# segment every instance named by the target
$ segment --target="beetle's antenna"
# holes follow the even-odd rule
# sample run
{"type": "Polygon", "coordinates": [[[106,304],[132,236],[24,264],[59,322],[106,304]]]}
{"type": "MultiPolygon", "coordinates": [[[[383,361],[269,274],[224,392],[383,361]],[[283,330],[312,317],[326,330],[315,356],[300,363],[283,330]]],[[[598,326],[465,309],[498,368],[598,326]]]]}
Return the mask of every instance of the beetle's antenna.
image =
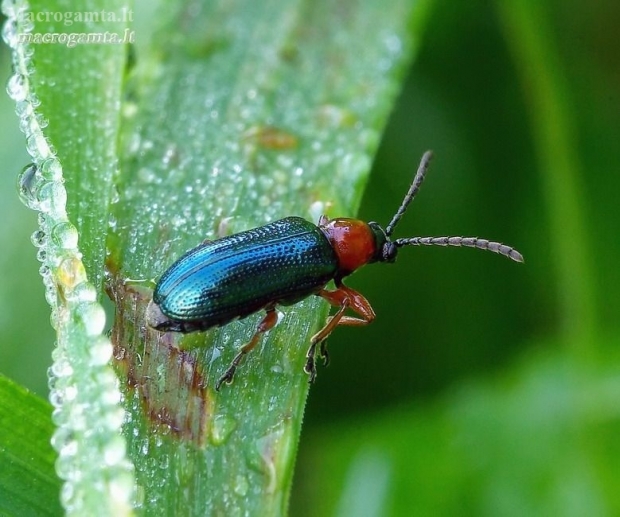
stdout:
{"type": "Polygon", "coordinates": [[[499,254],[518,262],[524,262],[524,258],[516,249],[498,242],[488,240],[475,237],[414,237],[412,238],[404,238],[393,241],[393,244],[397,247],[412,245],[428,245],[468,247],[491,251],[499,254]]]}
{"type": "Polygon", "coordinates": [[[429,166],[429,163],[433,155],[431,150],[424,152],[413,181],[408,191],[396,213],[390,222],[386,227],[385,232],[388,237],[391,235],[396,225],[400,220],[411,202],[419,190],[424,179],[429,166]]]}

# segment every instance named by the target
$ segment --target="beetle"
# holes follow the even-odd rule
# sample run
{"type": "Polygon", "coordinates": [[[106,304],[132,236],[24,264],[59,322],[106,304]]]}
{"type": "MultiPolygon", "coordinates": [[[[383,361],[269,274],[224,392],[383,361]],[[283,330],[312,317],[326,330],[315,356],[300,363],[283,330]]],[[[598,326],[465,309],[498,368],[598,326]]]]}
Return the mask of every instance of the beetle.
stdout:
{"type": "Polygon", "coordinates": [[[400,247],[420,245],[463,246],[489,250],[521,263],[523,256],[512,247],[493,241],[472,237],[419,237],[390,239],[395,228],[418,191],[425,177],[433,153],[427,151],[423,156],[411,186],[394,216],[385,229],[376,223],[347,218],[330,219],[322,215],[316,225],[300,217],[287,217],[256,228],[200,244],[183,255],[165,271],[156,285],[146,313],[147,324],[156,330],[186,333],[206,330],[245,317],[262,310],[267,311],[249,342],[240,348],[227,370],[215,384],[218,391],[224,382],[231,383],[241,359],[257,345],[262,335],[277,324],[276,307],[292,305],[312,295],[321,297],[339,309],[311,339],[304,370],[309,374],[309,382],[315,381],[317,345],[324,364],[328,362],[326,339],[337,325],[367,325],[375,319],[375,312],[364,296],[343,284],[343,279],[364,265],[376,262],[394,263],[400,247]],[[330,281],[334,281],[335,289],[325,288],[330,281]],[[349,308],[356,316],[344,315],[349,308]]]}

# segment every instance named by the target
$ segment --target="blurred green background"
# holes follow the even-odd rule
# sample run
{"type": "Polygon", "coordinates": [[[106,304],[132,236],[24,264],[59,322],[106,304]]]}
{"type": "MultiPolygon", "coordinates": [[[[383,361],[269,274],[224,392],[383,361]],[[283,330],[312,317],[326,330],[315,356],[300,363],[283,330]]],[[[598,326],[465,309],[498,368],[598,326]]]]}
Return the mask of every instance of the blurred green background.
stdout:
{"type": "MultiPolygon", "coordinates": [[[[378,318],[369,328],[339,328],[330,340],[331,365],[321,371],[308,401],[290,515],[620,515],[620,421],[619,287],[618,192],[620,188],[620,56],[617,33],[620,22],[620,2],[606,1],[590,4],[568,0],[547,1],[531,29],[531,41],[515,30],[504,2],[436,0],[419,55],[411,69],[379,150],[359,216],[386,224],[405,193],[423,151],[431,147],[436,154],[423,189],[396,231],[398,235],[473,235],[506,242],[522,251],[527,262],[521,266],[492,254],[463,249],[413,248],[403,250],[396,265],[368,266],[347,282],[370,299],[378,318]]],[[[28,159],[11,100],[0,95],[3,173],[0,177],[1,242],[0,321],[0,372],[45,397],[47,369],[54,340],[30,235],[36,228],[36,216],[18,202],[16,176],[28,159]]],[[[0,55],[8,78],[10,64],[6,47],[0,55]]]]}

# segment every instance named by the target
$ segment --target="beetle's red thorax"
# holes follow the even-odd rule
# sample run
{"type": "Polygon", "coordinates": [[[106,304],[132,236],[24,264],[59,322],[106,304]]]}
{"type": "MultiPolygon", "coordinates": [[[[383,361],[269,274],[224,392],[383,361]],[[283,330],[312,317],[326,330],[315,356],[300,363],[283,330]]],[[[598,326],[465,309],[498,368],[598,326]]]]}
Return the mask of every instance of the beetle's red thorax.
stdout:
{"type": "Polygon", "coordinates": [[[336,218],[325,222],[321,221],[319,226],[330,242],[338,257],[340,273],[345,276],[371,261],[377,252],[376,238],[374,234],[367,223],[359,220],[347,218],[336,218]]]}

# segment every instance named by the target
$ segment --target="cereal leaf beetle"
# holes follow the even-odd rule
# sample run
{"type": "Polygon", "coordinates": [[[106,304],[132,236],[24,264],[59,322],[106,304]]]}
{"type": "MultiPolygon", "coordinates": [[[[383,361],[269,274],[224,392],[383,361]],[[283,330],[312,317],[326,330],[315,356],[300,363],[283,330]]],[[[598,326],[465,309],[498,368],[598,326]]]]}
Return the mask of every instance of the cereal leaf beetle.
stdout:
{"type": "Polygon", "coordinates": [[[375,319],[375,313],[364,296],[343,284],[343,279],[364,265],[375,262],[394,262],[400,247],[419,245],[462,246],[492,251],[521,263],[524,259],[517,250],[501,243],[473,237],[419,237],[390,239],[395,228],[418,191],[425,177],[432,154],[428,150],[423,156],[412,184],[393,218],[384,229],[377,223],[348,218],[327,219],[323,214],[316,225],[299,217],[287,217],[256,228],[211,241],[206,241],[186,253],[166,270],[157,284],[147,310],[147,324],[156,330],[187,333],[224,325],[238,318],[244,318],[261,310],[267,311],[250,341],[242,347],[215,386],[218,391],[223,382],[230,383],[242,358],[258,344],[260,337],[277,323],[276,305],[292,305],[311,295],[320,296],[339,309],[311,339],[305,369],[312,383],[316,375],[316,349],[319,345],[319,356],[327,363],[326,339],[337,325],[367,325],[375,319]],[[331,279],[336,286],[332,291],[325,288],[331,279]],[[344,315],[347,309],[357,316],[344,315]]]}

